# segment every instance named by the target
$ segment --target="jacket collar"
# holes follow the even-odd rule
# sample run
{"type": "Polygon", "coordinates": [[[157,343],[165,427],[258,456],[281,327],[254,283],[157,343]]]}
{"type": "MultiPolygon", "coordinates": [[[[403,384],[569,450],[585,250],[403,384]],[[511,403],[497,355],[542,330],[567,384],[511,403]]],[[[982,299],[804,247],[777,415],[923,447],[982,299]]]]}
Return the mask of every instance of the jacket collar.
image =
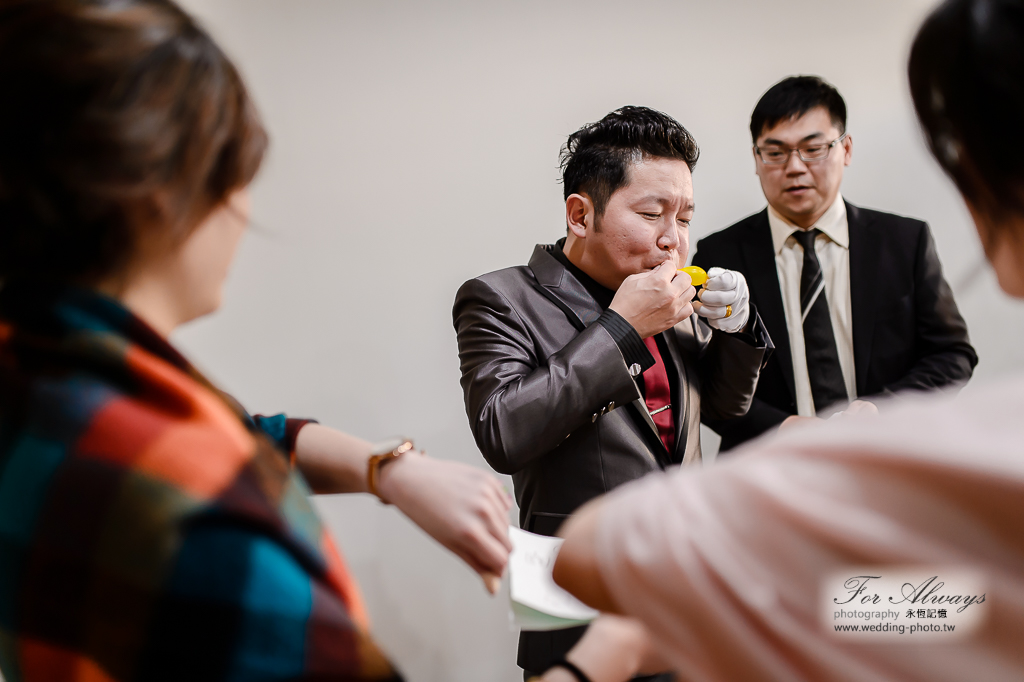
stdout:
{"type": "MultiPolygon", "coordinates": [[[[811,228],[820,230],[824,234],[833,242],[845,249],[849,249],[849,237],[848,218],[846,204],[841,194],[838,194],[833,203],[811,228]]],[[[769,205],[767,209],[767,215],[772,234],[774,253],[779,255],[790,236],[801,229],[789,221],[769,205]]]]}
{"type": "Polygon", "coordinates": [[[756,306],[764,324],[771,334],[775,347],[773,357],[777,358],[791,397],[795,396],[792,356],[780,284],[777,271],[772,233],[766,208],[752,218],[745,228],[747,233],[741,236],[739,241],[745,274],[747,278],[752,303],[756,306]]]}
{"type": "Polygon", "coordinates": [[[593,323],[603,312],[600,306],[585,288],[551,253],[558,245],[551,244],[547,245],[537,245],[529,262],[529,266],[538,282],[547,292],[555,297],[575,316],[577,321],[585,327],[593,323]]]}
{"type": "MultiPolygon", "coordinates": [[[[556,300],[565,314],[574,316],[576,320],[570,320],[580,329],[590,326],[603,312],[599,304],[565,266],[552,255],[552,251],[559,245],[536,245],[529,264],[538,284],[550,297],[556,300]]],[[[677,393],[672,397],[675,404],[682,404],[684,409],[675,411],[676,427],[676,453],[685,452],[690,403],[688,370],[685,364],[686,359],[669,343],[670,353],[682,380],[677,393]]],[[[670,461],[677,461],[665,448],[660,438],[659,432],[643,401],[638,399],[628,408],[638,429],[645,434],[656,460],[664,467],[666,457],[670,461]]],[[[677,342],[689,350],[698,343],[692,339],[677,338],[677,342]]],[[[679,336],[679,328],[689,324],[683,321],[675,330],[667,330],[679,336]]]]}
{"type": "Polygon", "coordinates": [[[882,273],[877,272],[883,237],[873,215],[851,204],[846,203],[850,236],[850,281],[855,373],[858,393],[865,392],[866,380],[872,352],[877,303],[880,299],[879,289],[882,273]]]}

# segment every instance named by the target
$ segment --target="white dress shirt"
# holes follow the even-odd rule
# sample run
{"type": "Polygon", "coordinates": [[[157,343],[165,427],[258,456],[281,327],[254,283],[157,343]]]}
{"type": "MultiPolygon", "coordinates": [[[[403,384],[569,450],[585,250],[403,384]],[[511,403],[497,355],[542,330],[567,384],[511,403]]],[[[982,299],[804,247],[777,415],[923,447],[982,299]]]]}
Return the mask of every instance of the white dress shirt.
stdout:
{"type": "MultiPolygon", "coordinates": [[[[848,394],[851,400],[857,397],[853,348],[849,253],[849,231],[846,208],[840,193],[831,206],[812,227],[821,230],[815,241],[815,251],[821,267],[840,366],[848,394]]],[[[792,224],[769,206],[768,216],[775,252],[775,259],[790,343],[793,364],[797,411],[800,416],[816,416],[807,364],[803,332],[800,288],[803,260],[803,248],[792,235],[800,228],[792,224]]]]}

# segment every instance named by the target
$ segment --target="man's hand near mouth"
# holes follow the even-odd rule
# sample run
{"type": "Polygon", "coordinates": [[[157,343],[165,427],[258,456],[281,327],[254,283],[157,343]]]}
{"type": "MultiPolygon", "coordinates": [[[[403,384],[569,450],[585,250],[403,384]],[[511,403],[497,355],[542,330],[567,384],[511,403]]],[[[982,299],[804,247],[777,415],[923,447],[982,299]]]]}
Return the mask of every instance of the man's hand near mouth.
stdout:
{"type": "Polygon", "coordinates": [[[693,313],[692,302],[696,292],[687,273],[677,271],[672,260],[666,260],[653,269],[627,277],[617,291],[609,308],[617,313],[633,326],[642,339],[664,331],[686,319],[693,313]]]}

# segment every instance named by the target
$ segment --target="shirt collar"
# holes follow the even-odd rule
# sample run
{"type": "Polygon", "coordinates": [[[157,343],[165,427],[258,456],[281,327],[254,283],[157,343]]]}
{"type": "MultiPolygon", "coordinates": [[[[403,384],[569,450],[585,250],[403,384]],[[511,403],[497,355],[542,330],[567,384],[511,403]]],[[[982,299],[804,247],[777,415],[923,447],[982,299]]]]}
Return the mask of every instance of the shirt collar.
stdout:
{"type": "Polygon", "coordinates": [[[607,288],[600,284],[581,269],[569,261],[563,250],[567,238],[563,238],[557,241],[550,253],[557,260],[579,281],[599,305],[603,311],[610,306],[616,292],[607,288]]]}
{"type": "MultiPolygon", "coordinates": [[[[849,249],[849,231],[846,207],[841,193],[839,193],[833,203],[812,227],[818,229],[841,247],[849,249]]],[[[772,236],[774,249],[776,254],[780,253],[790,236],[800,228],[792,224],[769,204],[768,209],[768,218],[772,236]]]]}

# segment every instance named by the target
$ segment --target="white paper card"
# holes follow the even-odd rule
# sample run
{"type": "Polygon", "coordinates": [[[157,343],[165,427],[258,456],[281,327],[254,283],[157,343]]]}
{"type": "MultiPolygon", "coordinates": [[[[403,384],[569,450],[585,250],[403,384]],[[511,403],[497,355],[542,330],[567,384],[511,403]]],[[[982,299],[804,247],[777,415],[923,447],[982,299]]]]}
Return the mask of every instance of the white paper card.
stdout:
{"type": "Polygon", "coordinates": [[[524,630],[547,630],[562,629],[588,623],[599,615],[598,611],[588,607],[556,584],[551,576],[554,564],[563,539],[538,535],[510,526],[509,533],[513,548],[509,561],[510,591],[513,617],[517,625],[524,630]]]}

